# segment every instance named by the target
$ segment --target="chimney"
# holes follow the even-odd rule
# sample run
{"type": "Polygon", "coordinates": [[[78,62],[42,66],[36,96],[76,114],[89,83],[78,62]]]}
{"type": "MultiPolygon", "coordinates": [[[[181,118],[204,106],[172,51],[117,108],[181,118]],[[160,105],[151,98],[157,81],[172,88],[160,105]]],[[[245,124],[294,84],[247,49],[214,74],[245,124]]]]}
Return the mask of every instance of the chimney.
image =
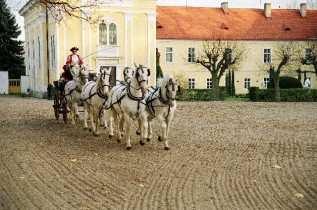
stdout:
{"type": "Polygon", "coordinates": [[[228,2],[222,2],[221,5],[221,7],[224,13],[228,13],[228,2]]]}
{"type": "Polygon", "coordinates": [[[301,3],[300,6],[300,13],[302,17],[306,17],[307,5],[306,3],[301,3]]]}
{"type": "Polygon", "coordinates": [[[265,3],[264,6],[264,14],[266,18],[271,18],[272,17],[271,10],[271,3],[265,3]]]}

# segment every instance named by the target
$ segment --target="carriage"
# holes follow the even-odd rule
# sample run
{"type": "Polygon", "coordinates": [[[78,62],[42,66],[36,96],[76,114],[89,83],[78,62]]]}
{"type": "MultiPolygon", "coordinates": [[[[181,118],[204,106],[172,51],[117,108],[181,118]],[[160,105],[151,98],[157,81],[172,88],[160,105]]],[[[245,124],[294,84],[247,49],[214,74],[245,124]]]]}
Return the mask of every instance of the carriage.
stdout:
{"type": "Polygon", "coordinates": [[[67,120],[67,101],[64,92],[64,84],[60,81],[54,81],[54,105],[53,103],[54,112],[56,120],[58,120],[60,116],[61,114],[63,119],[63,120],[66,124],[67,120]]]}

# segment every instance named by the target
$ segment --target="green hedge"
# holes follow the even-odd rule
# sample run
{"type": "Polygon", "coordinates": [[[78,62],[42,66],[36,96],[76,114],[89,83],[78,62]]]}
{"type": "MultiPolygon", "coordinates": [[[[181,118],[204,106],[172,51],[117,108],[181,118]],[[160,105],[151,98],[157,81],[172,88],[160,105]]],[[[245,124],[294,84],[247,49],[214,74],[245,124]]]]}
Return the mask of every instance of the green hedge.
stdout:
{"type": "MultiPolygon", "coordinates": [[[[281,89],[280,91],[281,101],[288,102],[311,102],[313,101],[317,102],[317,90],[315,89],[303,89],[299,88],[297,89],[281,89]]],[[[249,90],[249,97],[251,101],[274,101],[274,89],[260,89],[256,87],[251,87],[249,90]]]]}
{"type": "Polygon", "coordinates": [[[292,77],[282,76],[281,78],[280,76],[279,87],[282,89],[301,88],[302,88],[302,86],[301,82],[297,79],[292,77]]]}
{"type": "Polygon", "coordinates": [[[220,99],[216,99],[212,93],[211,89],[183,89],[177,93],[177,100],[184,101],[206,101],[223,100],[226,96],[226,92],[225,87],[220,87],[220,99]]]}

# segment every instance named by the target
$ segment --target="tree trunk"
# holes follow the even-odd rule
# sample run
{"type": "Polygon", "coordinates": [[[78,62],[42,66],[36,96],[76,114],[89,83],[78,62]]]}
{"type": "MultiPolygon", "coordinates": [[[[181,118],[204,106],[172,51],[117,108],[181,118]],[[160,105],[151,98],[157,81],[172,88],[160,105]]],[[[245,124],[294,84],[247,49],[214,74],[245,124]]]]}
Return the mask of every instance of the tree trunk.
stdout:
{"type": "Polygon", "coordinates": [[[215,100],[220,100],[220,92],[219,83],[219,79],[218,79],[216,74],[212,74],[212,83],[213,87],[212,90],[213,96],[215,100]]]}
{"type": "Polygon", "coordinates": [[[280,94],[279,79],[280,81],[279,75],[274,75],[274,97],[276,102],[280,102],[281,100],[280,94]]]}

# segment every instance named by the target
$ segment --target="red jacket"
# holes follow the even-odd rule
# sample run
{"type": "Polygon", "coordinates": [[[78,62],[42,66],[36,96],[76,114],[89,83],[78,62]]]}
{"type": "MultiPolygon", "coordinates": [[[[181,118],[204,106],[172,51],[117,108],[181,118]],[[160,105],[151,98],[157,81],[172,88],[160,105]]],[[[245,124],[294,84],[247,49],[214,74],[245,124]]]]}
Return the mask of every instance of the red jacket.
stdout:
{"type": "MultiPolygon", "coordinates": [[[[74,54],[72,54],[68,56],[66,62],[67,65],[71,65],[72,63],[72,55],[74,54]]],[[[83,63],[83,62],[82,58],[78,55],[76,54],[78,56],[79,64],[80,65],[84,64],[83,63]]]]}

